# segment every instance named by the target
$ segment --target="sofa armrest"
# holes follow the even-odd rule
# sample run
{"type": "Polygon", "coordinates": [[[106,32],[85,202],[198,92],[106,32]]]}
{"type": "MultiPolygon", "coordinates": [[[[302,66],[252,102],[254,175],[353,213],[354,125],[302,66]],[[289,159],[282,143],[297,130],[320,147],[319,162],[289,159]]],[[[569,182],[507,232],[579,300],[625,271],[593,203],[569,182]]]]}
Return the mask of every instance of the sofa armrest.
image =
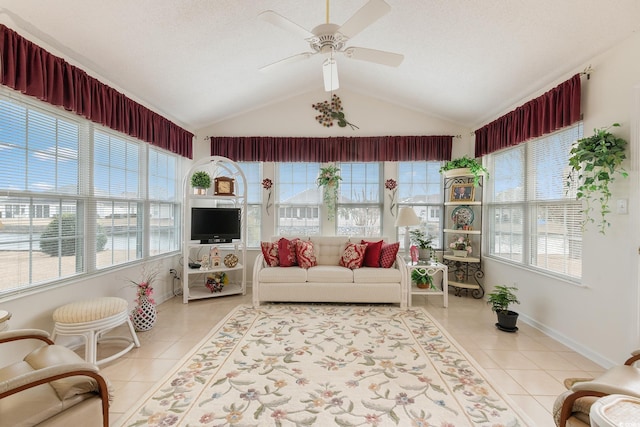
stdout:
{"type": "Polygon", "coordinates": [[[44,330],[34,329],[17,329],[15,330],[11,330],[0,332],[0,343],[4,343],[14,341],[29,339],[34,339],[43,341],[50,345],[55,343],[50,339],[50,334],[44,330]]]}
{"type": "Polygon", "coordinates": [[[259,286],[259,280],[260,272],[266,265],[264,259],[264,255],[261,253],[259,253],[255,260],[253,268],[252,291],[252,297],[253,305],[256,307],[260,305],[259,286]]]}

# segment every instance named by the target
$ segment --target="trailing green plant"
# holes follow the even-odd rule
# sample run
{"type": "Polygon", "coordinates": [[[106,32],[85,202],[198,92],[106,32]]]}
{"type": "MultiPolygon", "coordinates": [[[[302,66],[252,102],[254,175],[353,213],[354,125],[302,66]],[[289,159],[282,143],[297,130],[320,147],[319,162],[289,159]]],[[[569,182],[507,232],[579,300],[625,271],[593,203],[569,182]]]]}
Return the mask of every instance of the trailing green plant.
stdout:
{"type": "Polygon", "coordinates": [[[626,157],[625,153],[627,141],[612,134],[609,130],[613,127],[619,127],[620,123],[615,123],[606,128],[594,129],[594,135],[577,140],[570,152],[569,163],[571,170],[567,178],[566,184],[568,192],[575,186],[577,200],[583,200],[585,205],[582,211],[583,215],[582,227],[583,231],[589,222],[593,223],[597,221],[593,218],[595,209],[593,204],[599,205],[599,217],[598,224],[600,233],[605,234],[605,229],[611,225],[606,218],[610,212],[609,205],[611,195],[610,186],[617,174],[625,178],[629,175],[621,166],[626,157]]]}
{"type": "Polygon", "coordinates": [[[209,174],[203,171],[195,171],[191,177],[191,183],[192,187],[208,189],[211,185],[211,178],[209,174]]]}
{"type": "Polygon", "coordinates": [[[339,183],[342,179],[340,175],[340,169],[335,165],[332,164],[321,168],[319,174],[316,180],[318,187],[323,187],[323,197],[327,210],[327,216],[329,220],[333,220],[335,216],[336,204],[338,196],[338,189],[339,183]]]}
{"type": "Polygon", "coordinates": [[[426,269],[418,268],[412,270],[411,277],[412,281],[418,285],[423,288],[432,287],[433,283],[433,277],[426,273],[426,269]]]}
{"type": "Polygon", "coordinates": [[[487,169],[480,163],[475,159],[469,157],[465,155],[463,157],[451,160],[447,162],[441,167],[439,171],[441,174],[445,172],[453,169],[464,168],[468,168],[473,176],[473,182],[474,186],[478,186],[480,177],[484,174],[489,179],[489,174],[487,169]]]}
{"type": "Polygon", "coordinates": [[[491,305],[492,311],[497,312],[508,312],[510,304],[520,304],[515,293],[518,289],[517,287],[513,286],[512,287],[501,285],[497,285],[491,292],[487,294],[487,304],[491,305]]]}
{"type": "Polygon", "coordinates": [[[409,232],[410,238],[411,243],[415,244],[418,248],[423,249],[431,249],[432,245],[433,237],[427,234],[424,230],[418,229],[414,229],[409,232]]]}

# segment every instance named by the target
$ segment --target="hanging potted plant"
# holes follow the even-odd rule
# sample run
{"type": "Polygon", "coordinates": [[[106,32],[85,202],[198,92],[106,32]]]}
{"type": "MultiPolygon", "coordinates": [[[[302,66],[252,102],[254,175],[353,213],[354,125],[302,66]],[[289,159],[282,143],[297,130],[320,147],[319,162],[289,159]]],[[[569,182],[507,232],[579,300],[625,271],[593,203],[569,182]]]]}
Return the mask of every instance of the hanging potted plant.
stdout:
{"type": "Polygon", "coordinates": [[[487,294],[487,304],[491,305],[492,311],[496,312],[498,323],[496,323],[496,327],[501,330],[508,332],[514,332],[518,330],[516,325],[519,314],[517,312],[509,310],[509,306],[512,304],[519,304],[520,302],[514,292],[518,290],[516,286],[510,287],[501,285],[497,285],[491,292],[487,294]]]}
{"type": "Polygon", "coordinates": [[[321,168],[317,181],[318,187],[323,187],[323,198],[327,211],[328,220],[333,220],[335,216],[336,203],[338,195],[338,189],[339,181],[343,179],[339,176],[340,169],[334,165],[329,165],[329,166],[321,168]]]}
{"type": "Polygon", "coordinates": [[[191,177],[191,184],[194,189],[194,194],[205,195],[207,190],[211,185],[211,178],[209,174],[203,171],[196,171],[191,177]]]}
{"type": "Polygon", "coordinates": [[[474,186],[478,186],[480,177],[483,175],[489,176],[488,170],[480,163],[476,160],[465,155],[460,158],[451,160],[445,163],[438,171],[446,176],[453,176],[470,174],[473,175],[473,182],[474,186]]]}
{"type": "Polygon", "coordinates": [[[600,129],[594,129],[594,134],[577,141],[570,151],[569,164],[571,168],[566,184],[569,190],[575,187],[577,200],[582,200],[586,203],[582,212],[584,216],[581,228],[585,229],[587,223],[597,222],[593,217],[595,213],[592,203],[599,204],[598,225],[600,233],[605,234],[605,230],[610,224],[605,217],[610,213],[609,204],[611,193],[609,186],[615,179],[617,174],[623,177],[628,177],[627,172],[620,166],[626,158],[625,152],[627,141],[612,134],[608,129],[621,126],[617,122],[608,127],[600,129]]]}

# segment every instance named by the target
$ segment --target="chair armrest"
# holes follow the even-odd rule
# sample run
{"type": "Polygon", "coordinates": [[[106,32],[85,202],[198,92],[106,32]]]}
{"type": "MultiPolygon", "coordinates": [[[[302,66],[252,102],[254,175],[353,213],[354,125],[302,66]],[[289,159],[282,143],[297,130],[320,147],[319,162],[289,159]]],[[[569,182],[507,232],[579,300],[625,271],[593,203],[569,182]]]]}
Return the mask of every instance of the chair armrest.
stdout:
{"type": "Polygon", "coordinates": [[[401,305],[400,303],[401,310],[407,308],[408,303],[410,282],[409,280],[408,269],[404,257],[398,254],[396,257],[394,268],[399,269],[401,276],[401,305]]]}
{"type": "Polygon", "coordinates": [[[640,349],[639,349],[632,352],[632,356],[625,361],[624,364],[627,365],[631,365],[635,363],[636,361],[640,360],[640,349]]]}
{"type": "Polygon", "coordinates": [[[0,332],[0,343],[2,343],[20,340],[29,339],[35,339],[43,341],[48,344],[55,344],[50,338],[50,334],[44,330],[34,329],[17,329],[15,330],[11,330],[0,332]]]}

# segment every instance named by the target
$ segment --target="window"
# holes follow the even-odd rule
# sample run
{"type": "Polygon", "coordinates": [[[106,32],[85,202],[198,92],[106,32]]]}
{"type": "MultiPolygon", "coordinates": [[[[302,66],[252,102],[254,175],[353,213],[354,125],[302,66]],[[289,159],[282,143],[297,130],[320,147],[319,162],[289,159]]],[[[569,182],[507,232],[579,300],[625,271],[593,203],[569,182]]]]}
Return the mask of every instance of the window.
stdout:
{"type": "Polygon", "coordinates": [[[489,254],[500,259],[572,279],[581,278],[581,252],[582,244],[580,202],[575,201],[575,190],[567,191],[565,182],[569,172],[568,159],[572,143],[583,136],[582,123],[549,135],[487,156],[490,179],[485,181],[488,190],[487,199],[489,236],[489,254]]]}
{"type": "MultiPolygon", "coordinates": [[[[438,171],[442,165],[440,161],[398,162],[398,187],[397,202],[399,206],[407,206],[412,207],[421,220],[421,226],[433,239],[432,243],[434,248],[440,248],[442,230],[441,221],[443,201],[443,187],[441,175],[438,171]]],[[[404,241],[404,227],[399,227],[398,232],[401,245],[404,241]]]]}
{"type": "Polygon", "coordinates": [[[0,296],[86,274],[118,264],[177,250],[179,233],[174,212],[179,211],[176,192],[178,156],[149,148],[148,144],[108,131],[75,115],[4,89],[0,89],[0,273],[4,279],[0,287],[0,296]],[[147,182],[155,183],[147,190],[147,182]]]}
{"type": "Polygon", "coordinates": [[[319,171],[319,163],[279,163],[277,167],[278,177],[276,188],[277,196],[277,215],[276,234],[293,235],[309,235],[320,234],[320,223],[321,191],[317,186],[316,181],[319,171]]]}
{"type": "Polygon", "coordinates": [[[262,175],[260,162],[238,162],[239,165],[245,176],[247,183],[247,213],[246,217],[247,223],[247,236],[244,237],[247,247],[260,247],[261,226],[262,216],[261,217],[262,207],[262,203],[266,203],[266,200],[262,201],[262,195],[263,191],[261,177],[262,175]]]}
{"type": "Polygon", "coordinates": [[[341,179],[339,187],[339,193],[336,218],[338,235],[357,236],[381,236],[382,232],[381,227],[382,208],[381,195],[382,186],[381,181],[381,163],[341,163],[339,166],[341,179]]]}

